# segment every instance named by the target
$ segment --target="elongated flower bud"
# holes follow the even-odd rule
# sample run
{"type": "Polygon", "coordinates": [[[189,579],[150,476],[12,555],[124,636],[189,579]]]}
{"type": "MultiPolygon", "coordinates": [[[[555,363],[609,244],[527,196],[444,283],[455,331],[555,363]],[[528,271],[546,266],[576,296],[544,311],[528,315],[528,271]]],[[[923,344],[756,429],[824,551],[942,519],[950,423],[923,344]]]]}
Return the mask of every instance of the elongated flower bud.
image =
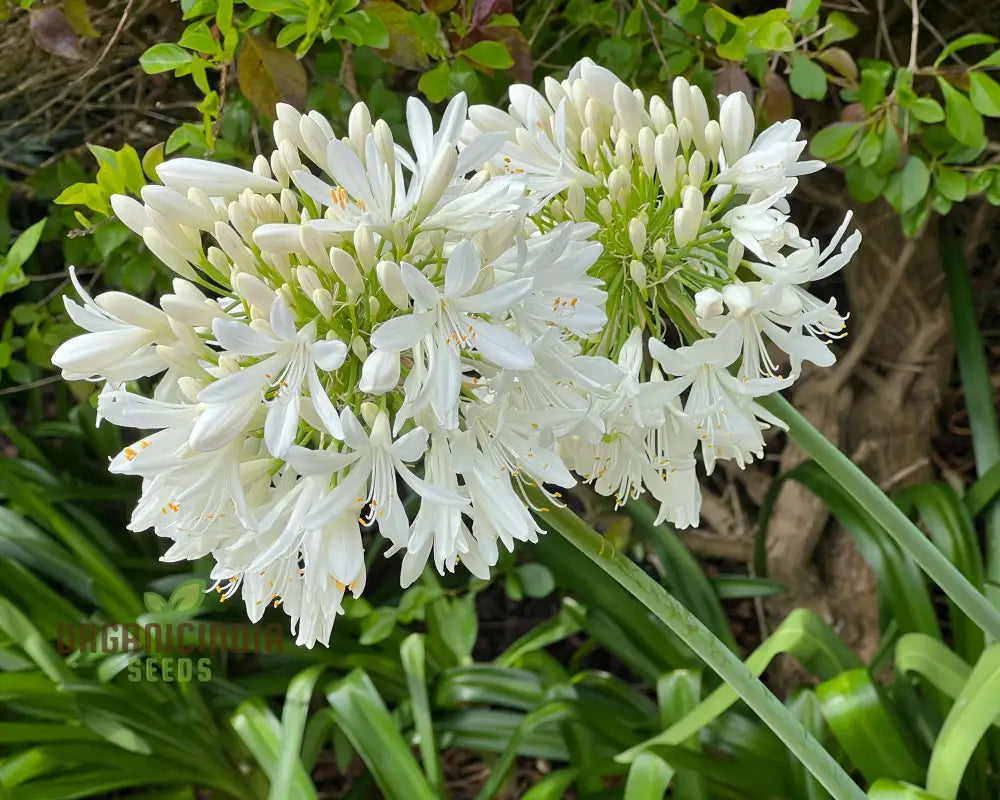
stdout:
{"type": "Polygon", "coordinates": [[[342,249],[334,247],[329,250],[329,260],[334,272],[354,296],[363,294],[365,289],[364,280],[354,259],[342,249]]]}

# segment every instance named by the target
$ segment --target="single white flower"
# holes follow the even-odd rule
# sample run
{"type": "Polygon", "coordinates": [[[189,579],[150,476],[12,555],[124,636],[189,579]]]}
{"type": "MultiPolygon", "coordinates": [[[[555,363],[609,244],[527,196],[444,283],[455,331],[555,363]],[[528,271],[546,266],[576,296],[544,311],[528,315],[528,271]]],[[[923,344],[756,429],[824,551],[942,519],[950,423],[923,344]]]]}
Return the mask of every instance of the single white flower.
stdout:
{"type": "Polygon", "coordinates": [[[238,357],[252,357],[262,359],[234,373],[221,378],[200,391],[199,401],[211,405],[232,403],[252,392],[273,391],[275,396],[270,400],[264,428],[264,440],[272,456],[281,457],[293,443],[300,419],[303,384],[307,387],[313,408],[329,434],[341,438],[340,421],[318,374],[317,369],[329,372],[336,370],[344,361],[348,347],[340,340],[316,340],[316,324],[311,322],[296,331],[293,315],[280,295],[271,306],[269,332],[233,319],[215,319],[212,325],[216,340],[226,353],[238,357]]]}

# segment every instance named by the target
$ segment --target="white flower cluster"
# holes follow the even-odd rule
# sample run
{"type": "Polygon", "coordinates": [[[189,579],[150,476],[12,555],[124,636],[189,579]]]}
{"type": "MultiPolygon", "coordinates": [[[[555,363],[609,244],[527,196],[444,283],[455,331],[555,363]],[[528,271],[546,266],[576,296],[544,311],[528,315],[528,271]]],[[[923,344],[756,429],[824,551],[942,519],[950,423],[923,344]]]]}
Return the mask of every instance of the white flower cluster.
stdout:
{"type": "Polygon", "coordinates": [[[621,503],[647,490],[659,504],[659,520],[690,527],[699,521],[698,450],[708,473],[720,458],[743,465],[763,452],[762,430],[775,422],[753,400],[790,384],[803,361],[831,364],[827,340],[842,333],[844,319],[803,287],[843,266],[859,244],[856,232],[836,251],[802,239],[789,220],[785,195],[820,162],[799,162],[798,123],[778,123],[754,140],[753,114],[743,94],[721,98],[720,118],[712,120],[702,92],[677,78],[671,103],[630,90],[611,73],[584,59],[563,83],[547,80],[544,96],[526,86],[512,86],[510,113],[453,99],[435,131],[428,109],[412,98],[406,106],[410,151],[395,142],[389,126],[358,104],[341,139],[323,117],[279,106],[271,157],[258,156],[252,172],[208,161],[175,158],[157,168],[163,184],[144,187],[140,200],[116,195],[113,211],[177,277],[158,307],[116,291],[92,298],[73,277],[82,304],[66,299],[71,318],[87,332],[63,344],[52,358],[67,379],[102,381],[99,416],[119,426],[151,431],[112,460],[111,471],[142,476],[142,495],[129,527],[172,539],[167,561],[213,556],[216,587],[226,598],[239,589],[253,621],[271,601],[289,613],[299,644],[327,643],[346,591],[359,595],[366,581],[362,530],[374,527],[402,557],[401,582],[411,584],[431,557],[441,573],[461,562],[475,575],[486,578],[499,549],[540,535],[531,496],[558,504],[559,490],[582,480],[621,503]],[[790,375],[778,377],[777,350],[789,355],[790,375]]]}

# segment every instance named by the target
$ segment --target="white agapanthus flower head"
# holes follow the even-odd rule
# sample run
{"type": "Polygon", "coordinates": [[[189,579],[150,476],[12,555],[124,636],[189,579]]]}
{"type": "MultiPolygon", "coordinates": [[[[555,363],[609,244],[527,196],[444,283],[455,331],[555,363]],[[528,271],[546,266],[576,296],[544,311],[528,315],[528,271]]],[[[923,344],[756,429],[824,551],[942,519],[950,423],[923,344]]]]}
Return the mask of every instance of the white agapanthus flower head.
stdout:
{"type": "Polygon", "coordinates": [[[73,277],[81,303],[67,298],[68,313],[86,332],[63,344],[52,357],[67,379],[100,381],[99,419],[149,432],[113,459],[110,470],[142,477],[142,494],[129,526],[170,539],[167,561],[213,557],[216,588],[225,599],[240,591],[252,621],[270,604],[285,608],[300,644],[327,643],[345,595],[365,588],[365,542],[380,535],[400,558],[402,585],[415,581],[429,560],[442,573],[461,565],[485,579],[500,550],[543,533],[531,496],[558,504],[561,490],[585,480],[619,505],[648,491],[663,521],[687,527],[699,520],[698,458],[709,473],[720,459],[742,466],[763,452],[763,430],[776,423],[754,400],[790,384],[804,362],[831,364],[830,339],[842,335],[845,318],[808,292],[807,284],[840,269],[857,249],[860,237],[842,228],[829,248],[802,238],[790,220],[786,196],[819,162],[802,162],[797,123],[780,123],[754,139],[753,113],[743,94],[721,98],[717,119],[699,89],[678,78],[667,101],[632,89],[586,58],[561,82],[546,80],[544,95],[527,86],[512,86],[508,111],[451,100],[436,129],[429,111],[414,98],[407,103],[408,148],[359,103],[341,137],[322,116],[279,105],[272,154],[257,157],[252,170],[180,157],[159,166],[160,184],[111,200],[115,213],[177,277],[157,306],[115,291],[92,297],[73,277]]]}

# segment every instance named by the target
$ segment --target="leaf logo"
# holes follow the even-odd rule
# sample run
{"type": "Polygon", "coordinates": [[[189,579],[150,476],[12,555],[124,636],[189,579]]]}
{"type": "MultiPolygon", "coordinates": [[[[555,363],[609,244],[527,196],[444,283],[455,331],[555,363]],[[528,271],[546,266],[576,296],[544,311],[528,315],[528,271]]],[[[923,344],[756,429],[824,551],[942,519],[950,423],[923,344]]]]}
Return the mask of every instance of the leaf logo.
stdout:
{"type": "Polygon", "coordinates": [[[179,584],[171,594],[169,600],[155,592],[145,592],[144,601],[147,608],[150,612],[169,611],[193,611],[197,609],[203,604],[206,588],[205,580],[200,579],[190,579],[179,584]]]}

